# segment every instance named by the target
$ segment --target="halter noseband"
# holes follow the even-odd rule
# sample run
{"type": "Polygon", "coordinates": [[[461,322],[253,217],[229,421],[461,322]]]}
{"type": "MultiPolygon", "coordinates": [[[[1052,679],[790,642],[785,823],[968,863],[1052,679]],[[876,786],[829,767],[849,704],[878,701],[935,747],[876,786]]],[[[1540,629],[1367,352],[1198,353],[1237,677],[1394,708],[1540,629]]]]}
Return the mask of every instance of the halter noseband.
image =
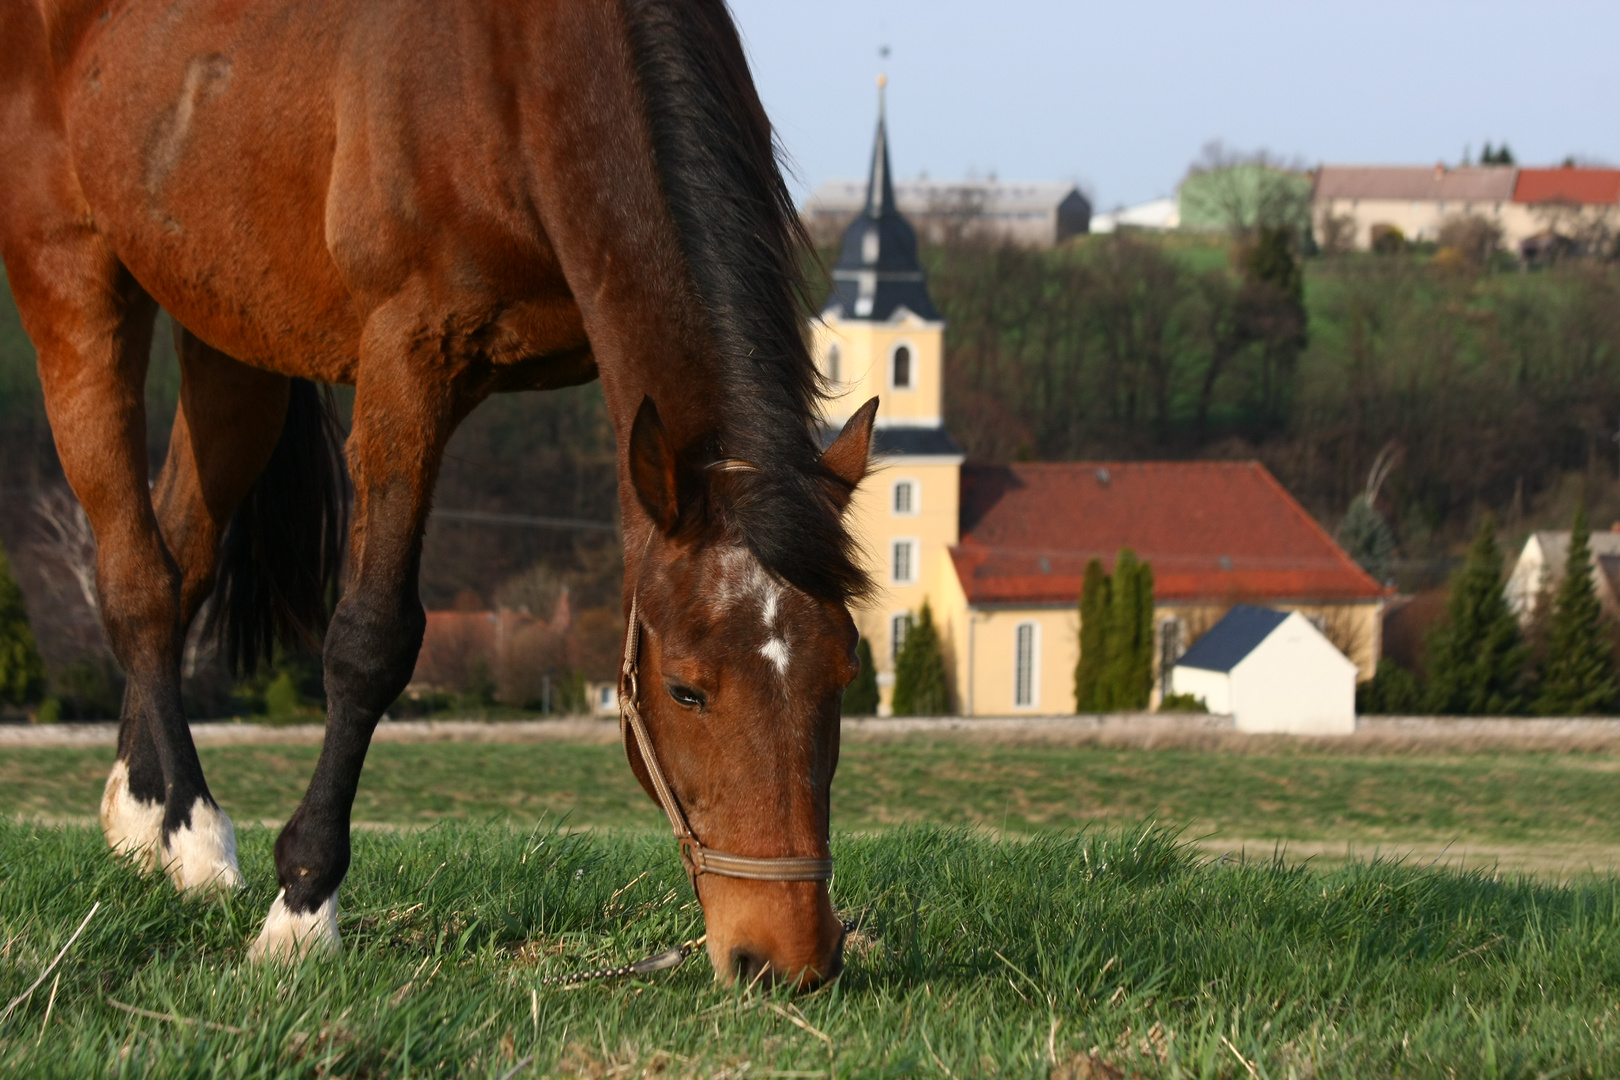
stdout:
{"type": "Polygon", "coordinates": [[[706,847],[696,837],[662,770],[639,708],[638,655],[640,635],[638,597],[633,594],[627,629],[619,690],[621,739],[625,739],[626,729],[633,734],[656,795],[671,825],[680,847],[682,860],[696,890],[696,878],[703,874],[762,881],[826,881],[833,876],[833,860],[799,856],[773,857],[745,856],[706,847]]]}

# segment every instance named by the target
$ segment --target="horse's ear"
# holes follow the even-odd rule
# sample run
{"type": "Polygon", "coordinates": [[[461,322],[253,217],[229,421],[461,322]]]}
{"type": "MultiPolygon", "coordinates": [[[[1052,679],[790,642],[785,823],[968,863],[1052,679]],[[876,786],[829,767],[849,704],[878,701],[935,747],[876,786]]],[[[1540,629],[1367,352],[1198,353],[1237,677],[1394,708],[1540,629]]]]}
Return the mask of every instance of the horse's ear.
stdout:
{"type": "Polygon", "coordinates": [[[673,531],[679,519],[676,456],[651,396],[644,396],[633,423],[629,444],[629,468],[630,478],[638,499],[659,530],[667,534],[673,531]]]}
{"type": "Polygon", "coordinates": [[[867,473],[871,438],[875,415],[880,400],[875,396],[849,418],[838,437],[822,455],[822,464],[844,485],[832,493],[840,509],[847,506],[854,489],[867,473]]]}

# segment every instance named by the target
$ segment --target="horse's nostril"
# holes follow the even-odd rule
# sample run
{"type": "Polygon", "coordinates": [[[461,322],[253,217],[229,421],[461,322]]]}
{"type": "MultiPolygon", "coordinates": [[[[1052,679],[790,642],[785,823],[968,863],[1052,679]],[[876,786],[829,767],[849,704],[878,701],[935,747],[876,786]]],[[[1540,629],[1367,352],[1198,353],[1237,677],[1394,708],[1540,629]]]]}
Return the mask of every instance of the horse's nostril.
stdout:
{"type": "Polygon", "coordinates": [[[732,967],[738,978],[746,984],[752,984],[768,971],[768,961],[742,946],[732,949],[731,958],[732,967]]]}

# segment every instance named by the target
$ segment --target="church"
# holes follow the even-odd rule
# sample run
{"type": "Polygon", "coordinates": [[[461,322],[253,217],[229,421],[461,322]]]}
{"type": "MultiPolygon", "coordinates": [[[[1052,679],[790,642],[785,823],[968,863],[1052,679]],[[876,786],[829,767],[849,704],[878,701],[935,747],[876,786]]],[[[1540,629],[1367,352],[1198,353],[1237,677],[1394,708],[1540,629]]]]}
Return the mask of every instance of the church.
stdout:
{"type": "Polygon", "coordinates": [[[825,412],[827,439],[867,400],[879,397],[871,472],[850,506],[850,521],[879,587],[877,599],[854,612],[858,628],[871,645],[885,714],[889,712],[895,659],[911,621],[927,600],[940,633],[955,713],[987,716],[1074,712],[1073,676],[1079,653],[1078,598],[1087,561],[1098,557],[1108,570],[1121,547],[1130,547],[1155,570],[1156,700],[1167,686],[1175,662],[1199,635],[1240,602],[1300,612],[1356,664],[1359,679],[1371,678],[1379,655],[1380,616],[1387,590],[1362,570],[1258,462],[1093,462],[970,465],[945,426],[943,368],[945,322],[930,296],[914,229],[897,208],[881,99],[864,205],[845,230],[829,297],[810,329],[813,354],[834,395],[825,412]]]}

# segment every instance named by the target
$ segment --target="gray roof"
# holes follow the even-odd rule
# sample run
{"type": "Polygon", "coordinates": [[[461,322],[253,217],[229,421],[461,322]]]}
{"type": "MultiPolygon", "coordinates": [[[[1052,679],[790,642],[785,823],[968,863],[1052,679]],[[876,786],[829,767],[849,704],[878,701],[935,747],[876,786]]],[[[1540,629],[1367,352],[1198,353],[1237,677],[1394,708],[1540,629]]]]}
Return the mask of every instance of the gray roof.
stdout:
{"type": "Polygon", "coordinates": [[[942,320],[928,293],[925,275],[918,257],[916,232],[900,213],[896,201],[886,137],[886,125],[881,100],[870,173],[859,212],[844,233],[839,261],[834,268],[831,292],[823,306],[823,313],[834,313],[846,319],[889,321],[901,307],[926,320],[942,320]]]}
{"type": "MultiPolygon", "coordinates": [[[[893,188],[899,211],[911,215],[972,212],[988,216],[1014,215],[1029,213],[1051,213],[1071,197],[1083,199],[1074,183],[1053,182],[951,181],[916,180],[893,183],[893,188]]],[[[819,186],[806,201],[803,212],[810,217],[844,217],[862,211],[867,184],[857,180],[830,180],[819,186]]]]}
{"type": "Polygon", "coordinates": [[[1246,657],[1288,617],[1289,613],[1252,605],[1236,605],[1218,623],[1197,640],[1175,665],[1217,672],[1229,672],[1246,657]]]}
{"type": "MultiPolygon", "coordinates": [[[[871,449],[872,457],[937,456],[964,456],[964,452],[943,427],[913,427],[900,426],[874,428],[871,449]]],[[[839,433],[837,428],[825,427],[820,430],[820,441],[823,449],[831,445],[839,433]]]]}
{"type": "Polygon", "coordinates": [[[1432,201],[1511,201],[1519,170],[1513,166],[1409,167],[1323,165],[1318,169],[1314,193],[1316,199],[1366,199],[1432,201]]]}

